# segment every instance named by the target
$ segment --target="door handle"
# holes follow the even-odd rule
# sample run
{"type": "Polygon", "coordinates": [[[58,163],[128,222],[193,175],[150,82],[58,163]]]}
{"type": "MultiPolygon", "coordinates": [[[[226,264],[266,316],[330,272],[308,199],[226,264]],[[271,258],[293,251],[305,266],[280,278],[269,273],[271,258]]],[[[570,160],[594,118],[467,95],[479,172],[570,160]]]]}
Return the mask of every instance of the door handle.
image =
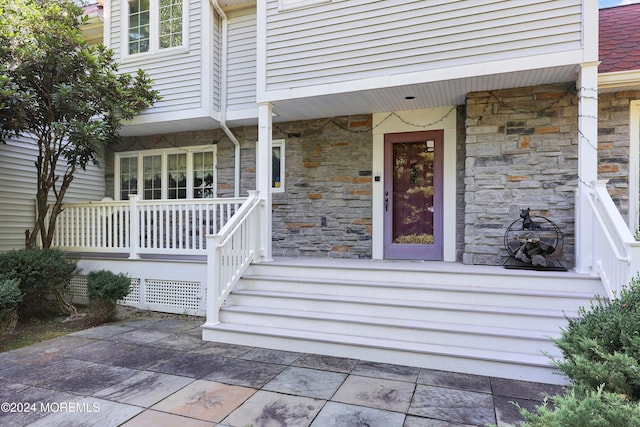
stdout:
{"type": "Polygon", "coordinates": [[[389,192],[387,190],[385,193],[384,206],[385,204],[385,212],[389,211],[388,210],[389,199],[388,196],[389,192]]]}

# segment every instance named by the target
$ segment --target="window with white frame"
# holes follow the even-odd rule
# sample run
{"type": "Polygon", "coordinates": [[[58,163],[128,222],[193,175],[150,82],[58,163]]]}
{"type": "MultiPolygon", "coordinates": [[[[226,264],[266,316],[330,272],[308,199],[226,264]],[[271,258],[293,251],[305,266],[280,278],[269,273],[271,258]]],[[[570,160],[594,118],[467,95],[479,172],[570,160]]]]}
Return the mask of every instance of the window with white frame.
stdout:
{"type": "Polygon", "coordinates": [[[184,20],[187,15],[186,9],[188,2],[184,0],[123,0],[128,16],[128,24],[125,31],[129,55],[144,53],[155,53],[164,49],[182,47],[186,38],[185,32],[187,27],[184,20]]]}
{"type": "Polygon", "coordinates": [[[117,153],[115,160],[115,190],[114,199],[119,200],[128,200],[130,194],[140,194],[144,200],[171,199],[216,198],[216,146],[201,146],[158,150],[151,150],[117,153]]]}
{"type": "Polygon", "coordinates": [[[282,10],[296,9],[323,3],[328,3],[332,0],[279,0],[279,9],[282,10]]]}
{"type": "Polygon", "coordinates": [[[285,192],[285,147],[284,140],[274,140],[272,143],[272,183],[271,187],[273,192],[285,192]]]}

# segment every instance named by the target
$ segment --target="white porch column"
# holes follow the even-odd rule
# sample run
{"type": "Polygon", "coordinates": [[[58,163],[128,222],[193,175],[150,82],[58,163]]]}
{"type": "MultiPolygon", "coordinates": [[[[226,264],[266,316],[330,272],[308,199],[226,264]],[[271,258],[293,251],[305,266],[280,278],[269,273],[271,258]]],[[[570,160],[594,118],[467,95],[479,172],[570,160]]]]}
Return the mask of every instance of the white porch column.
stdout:
{"type": "Polygon", "coordinates": [[[580,273],[594,273],[593,264],[593,217],[587,197],[592,193],[594,183],[597,179],[598,161],[598,61],[581,64],[580,76],[577,82],[579,99],[578,122],[578,136],[579,140],[578,151],[578,189],[575,210],[575,249],[576,271],[580,273]]]}
{"type": "Polygon", "coordinates": [[[272,259],[272,199],[271,186],[272,164],[272,112],[273,106],[269,103],[260,103],[258,106],[259,120],[258,139],[256,147],[256,189],[259,193],[261,200],[259,226],[258,230],[260,242],[260,250],[258,254],[258,261],[268,261],[272,259]]]}

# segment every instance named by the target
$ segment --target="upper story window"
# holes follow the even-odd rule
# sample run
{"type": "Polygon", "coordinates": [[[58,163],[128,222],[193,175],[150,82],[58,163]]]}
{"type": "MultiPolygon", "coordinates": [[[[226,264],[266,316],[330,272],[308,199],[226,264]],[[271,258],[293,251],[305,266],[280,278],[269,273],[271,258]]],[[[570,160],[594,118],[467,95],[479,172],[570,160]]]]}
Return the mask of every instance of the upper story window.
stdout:
{"type": "Polygon", "coordinates": [[[185,9],[187,5],[186,0],[128,0],[128,28],[126,32],[128,47],[128,54],[153,53],[166,49],[184,46],[186,26],[184,20],[187,14],[185,9]]]}
{"type": "Polygon", "coordinates": [[[120,200],[128,200],[130,194],[140,194],[143,200],[178,199],[207,198],[216,198],[216,147],[208,146],[200,147],[186,147],[182,149],[151,150],[117,153],[115,161],[115,199],[120,200]]]}

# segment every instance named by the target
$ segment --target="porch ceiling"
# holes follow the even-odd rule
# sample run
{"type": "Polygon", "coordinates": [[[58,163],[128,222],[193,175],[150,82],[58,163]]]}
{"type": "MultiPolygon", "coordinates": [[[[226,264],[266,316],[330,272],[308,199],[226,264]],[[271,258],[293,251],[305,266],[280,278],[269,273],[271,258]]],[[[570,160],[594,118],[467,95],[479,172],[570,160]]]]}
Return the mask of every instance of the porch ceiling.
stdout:
{"type": "Polygon", "coordinates": [[[348,115],[410,110],[464,104],[467,93],[472,92],[483,91],[576,81],[578,77],[578,71],[575,64],[561,67],[536,69],[516,72],[447,80],[400,86],[293,99],[273,102],[274,122],[281,122],[348,115]],[[411,96],[415,99],[405,99],[411,96]]]}

